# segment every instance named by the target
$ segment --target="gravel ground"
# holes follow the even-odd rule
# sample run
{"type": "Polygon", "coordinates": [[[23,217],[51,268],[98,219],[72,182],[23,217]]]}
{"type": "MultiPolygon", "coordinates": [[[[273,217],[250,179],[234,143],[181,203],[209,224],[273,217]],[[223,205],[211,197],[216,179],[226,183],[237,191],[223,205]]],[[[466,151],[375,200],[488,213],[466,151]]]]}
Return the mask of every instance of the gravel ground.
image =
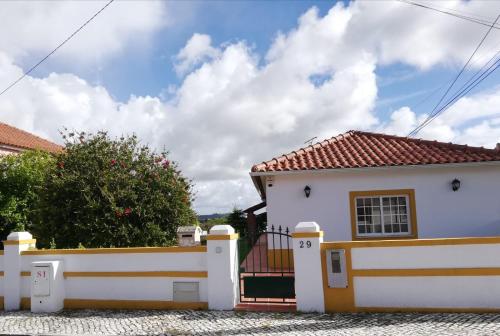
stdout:
{"type": "Polygon", "coordinates": [[[116,311],[77,310],[51,314],[33,314],[29,312],[0,312],[0,334],[19,335],[359,335],[399,335],[500,335],[500,314],[388,314],[384,313],[370,314],[304,314],[282,313],[226,312],[202,311],[116,311]]]}

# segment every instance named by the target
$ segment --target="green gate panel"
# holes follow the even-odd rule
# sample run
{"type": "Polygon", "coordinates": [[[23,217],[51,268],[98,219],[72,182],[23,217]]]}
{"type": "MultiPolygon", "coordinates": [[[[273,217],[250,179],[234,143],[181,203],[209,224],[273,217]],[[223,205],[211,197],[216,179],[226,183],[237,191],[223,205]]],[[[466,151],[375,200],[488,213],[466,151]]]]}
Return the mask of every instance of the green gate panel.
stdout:
{"type": "Polygon", "coordinates": [[[295,280],[293,276],[247,276],[243,278],[244,288],[244,298],[295,298],[294,280],[295,280]]]}

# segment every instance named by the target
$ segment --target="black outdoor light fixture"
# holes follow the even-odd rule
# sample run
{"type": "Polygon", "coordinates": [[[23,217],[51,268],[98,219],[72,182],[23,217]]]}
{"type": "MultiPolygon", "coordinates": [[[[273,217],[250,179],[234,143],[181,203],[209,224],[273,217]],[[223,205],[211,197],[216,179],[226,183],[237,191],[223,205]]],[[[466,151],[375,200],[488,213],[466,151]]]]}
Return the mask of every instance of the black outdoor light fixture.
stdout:
{"type": "Polygon", "coordinates": [[[309,198],[311,191],[311,189],[307,184],[304,189],[304,191],[306,198],[309,198]]]}
{"type": "Polygon", "coordinates": [[[457,191],[460,187],[461,182],[456,177],[451,183],[452,189],[453,191],[457,191]]]}

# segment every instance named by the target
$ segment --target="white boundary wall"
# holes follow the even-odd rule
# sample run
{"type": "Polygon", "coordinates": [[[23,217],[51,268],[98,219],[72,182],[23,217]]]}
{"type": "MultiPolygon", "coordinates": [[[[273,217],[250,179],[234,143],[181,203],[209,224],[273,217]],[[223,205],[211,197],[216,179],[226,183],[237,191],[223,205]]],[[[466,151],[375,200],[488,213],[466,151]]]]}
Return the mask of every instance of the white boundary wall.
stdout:
{"type": "Polygon", "coordinates": [[[489,268],[496,268],[500,270],[500,243],[492,244],[446,245],[351,248],[352,268],[355,275],[357,270],[399,270],[404,274],[404,270],[411,270],[427,269],[435,270],[434,276],[394,276],[386,277],[354,276],[355,301],[356,307],[387,307],[450,308],[500,308],[500,273],[496,276],[487,274],[489,268]],[[436,274],[449,270],[456,270],[456,276],[440,276],[436,274]],[[477,274],[469,277],[466,272],[473,272],[477,274]]]}
{"type": "MultiPolygon", "coordinates": [[[[22,272],[29,272],[33,261],[40,261],[63,260],[64,272],[145,272],[207,272],[207,261],[206,252],[184,252],[178,253],[170,252],[162,253],[124,253],[102,254],[80,254],[22,255],[22,272]]],[[[71,299],[118,300],[150,300],[173,301],[173,282],[178,281],[199,283],[199,302],[207,302],[207,278],[178,277],[166,276],[161,277],[151,276],[115,276],[109,275],[104,277],[98,276],[94,277],[86,276],[66,277],[65,282],[65,298],[71,299]]],[[[22,276],[21,297],[30,297],[30,290],[31,276],[22,276]]]]}
{"type": "Polygon", "coordinates": [[[59,261],[65,278],[59,282],[51,282],[50,286],[62,286],[64,308],[108,308],[131,309],[208,309],[233,309],[238,300],[238,260],[236,238],[233,228],[227,225],[214,227],[207,238],[209,246],[152,248],[129,248],[54,250],[33,250],[35,241],[28,232],[12,233],[4,243],[6,253],[0,256],[0,271],[4,272],[0,279],[0,295],[3,299],[3,306],[7,310],[27,309],[33,301],[32,283],[40,272],[31,272],[33,262],[46,261],[59,261]],[[177,281],[182,283],[175,293],[174,285],[177,281]]]}

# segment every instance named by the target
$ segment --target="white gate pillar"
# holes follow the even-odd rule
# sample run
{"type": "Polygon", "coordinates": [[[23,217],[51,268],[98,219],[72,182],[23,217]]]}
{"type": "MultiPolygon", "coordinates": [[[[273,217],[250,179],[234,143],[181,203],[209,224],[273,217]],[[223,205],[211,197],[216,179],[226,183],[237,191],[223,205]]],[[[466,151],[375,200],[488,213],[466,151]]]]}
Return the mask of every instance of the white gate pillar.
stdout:
{"type": "Polygon", "coordinates": [[[208,305],[210,310],[232,310],[238,302],[239,296],[239,264],[237,244],[238,235],[230,225],[217,225],[212,227],[207,239],[208,293],[208,305]]]}
{"type": "Polygon", "coordinates": [[[4,254],[3,258],[4,264],[4,277],[3,281],[4,285],[4,309],[7,311],[20,309],[21,295],[21,280],[22,282],[21,273],[21,252],[27,250],[31,247],[35,247],[36,240],[32,238],[31,234],[27,232],[13,232],[8,235],[7,240],[3,241],[4,247],[4,254]]]}
{"type": "Polygon", "coordinates": [[[313,222],[300,222],[295,228],[294,234],[292,232],[295,281],[295,289],[297,304],[297,311],[306,312],[324,312],[325,308],[324,301],[323,281],[321,259],[321,244],[323,241],[323,233],[317,223],[313,222]]]}

